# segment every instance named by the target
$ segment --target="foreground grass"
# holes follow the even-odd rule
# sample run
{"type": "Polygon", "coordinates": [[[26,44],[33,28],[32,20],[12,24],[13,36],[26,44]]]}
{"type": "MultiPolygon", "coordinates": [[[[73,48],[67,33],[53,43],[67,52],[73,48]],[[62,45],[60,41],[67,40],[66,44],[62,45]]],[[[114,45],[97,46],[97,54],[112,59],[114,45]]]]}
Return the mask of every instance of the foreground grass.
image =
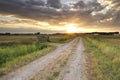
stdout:
{"type": "MultiPolygon", "coordinates": [[[[30,35],[31,36],[26,35],[22,36],[23,35],[16,36],[12,35],[14,36],[0,36],[0,40],[1,38],[0,43],[0,76],[4,75],[20,67],[36,59],[37,58],[39,58],[44,55],[49,51],[50,51],[56,47],[54,47],[49,45],[45,42],[44,44],[38,43],[36,43],[36,36],[30,35]]],[[[76,35],[69,35],[63,34],[65,35],[52,35],[48,36],[50,37],[50,42],[61,43],[63,43],[71,41],[75,36],[76,35]]]]}
{"type": "Polygon", "coordinates": [[[8,73],[9,72],[14,70],[12,69],[16,70],[15,69],[20,67],[40,57],[46,54],[47,52],[52,50],[53,48],[54,47],[46,44],[34,43],[35,44],[27,45],[18,45],[17,47],[11,46],[13,47],[0,48],[0,76],[1,76],[8,73]]]}
{"type": "Polygon", "coordinates": [[[84,42],[86,46],[87,50],[86,51],[88,58],[91,71],[90,69],[89,72],[90,70],[90,74],[88,75],[92,76],[88,79],[90,80],[119,80],[120,78],[120,53],[119,55],[120,51],[120,47],[116,46],[103,42],[99,41],[99,40],[87,37],[88,38],[84,38],[84,42]]]}

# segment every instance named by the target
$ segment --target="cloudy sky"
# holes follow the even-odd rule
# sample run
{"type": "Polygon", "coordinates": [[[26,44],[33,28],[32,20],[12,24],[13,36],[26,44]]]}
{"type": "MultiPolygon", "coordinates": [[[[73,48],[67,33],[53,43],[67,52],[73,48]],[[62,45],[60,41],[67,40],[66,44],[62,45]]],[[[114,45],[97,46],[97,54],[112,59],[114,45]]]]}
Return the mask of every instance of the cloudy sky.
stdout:
{"type": "Polygon", "coordinates": [[[120,0],[0,0],[0,32],[24,32],[34,32],[49,33],[64,32],[71,31],[72,33],[71,29],[75,32],[87,32],[112,31],[119,31],[120,33],[120,0]]]}

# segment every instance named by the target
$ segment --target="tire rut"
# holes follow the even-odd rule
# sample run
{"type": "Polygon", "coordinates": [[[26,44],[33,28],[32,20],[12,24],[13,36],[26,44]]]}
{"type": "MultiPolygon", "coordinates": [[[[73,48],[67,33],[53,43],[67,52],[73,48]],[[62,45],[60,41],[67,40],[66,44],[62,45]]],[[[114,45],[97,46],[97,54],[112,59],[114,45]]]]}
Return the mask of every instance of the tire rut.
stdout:
{"type": "Polygon", "coordinates": [[[63,54],[64,54],[64,53],[69,47],[73,46],[75,42],[78,38],[75,39],[71,41],[72,42],[67,43],[53,51],[45,56],[41,57],[43,58],[38,59],[23,67],[19,69],[14,72],[12,72],[2,78],[2,80],[29,80],[30,79],[42,70],[50,63],[52,62],[58,57],[63,54]]]}
{"type": "Polygon", "coordinates": [[[61,78],[57,79],[60,80],[84,80],[85,76],[84,73],[85,75],[84,71],[85,73],[85,57],[83,53],[84,53],[84,48],[82,40],[82,38],[80,38],[80,40],[75,51],[75,54],[74,54],[66,67],[66,69],[64,70],[62,75],[61,78]]]}

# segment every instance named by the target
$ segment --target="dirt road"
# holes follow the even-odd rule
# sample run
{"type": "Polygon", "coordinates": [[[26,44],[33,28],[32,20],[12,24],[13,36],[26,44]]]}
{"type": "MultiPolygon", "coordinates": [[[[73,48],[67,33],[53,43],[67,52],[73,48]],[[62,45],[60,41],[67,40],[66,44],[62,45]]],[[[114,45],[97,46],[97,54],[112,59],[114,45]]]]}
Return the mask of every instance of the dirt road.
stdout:
{"type": "MultiPolygon", "coordinates": [[[[34,61],[27,65],[17,70],[16,71],[9,74],[3,77],[2,80],[26,80],[33,79],[31,78],[35,76],[35,75],[43,70],[44,70],[44,68],[48,67],[46,66],[50,67],[50,65],[48,64],[54,63],[56,61],[56,66],[57,64],[57,63],[61,62],[61,63],[63,62],[60,60],[66,59],[66,61],[68,57],[64,57],[67,56],[68,56],[72,53],[72,49],[75,48],[74,55],[73,53],[71,60],[70,58],[70,60],[68,59],[68,63],[65,70],[63,71],[64,73],[62,74],[65,74],[61,77],[59,78],[62,78],[58,80],[83,80],[83,74],[84,70],[83,72],[84,68],[83,70],[84,65],[84,61],[83,52],[84,49],[81,38],[78,44],[78,42],[79,38],[77,38],[72,41],[63,45],[63,46],[58,47],[57,49],[43,57],[39,59],[34,61]],[[77,44],[77,46],[75,47],[74,46],[77,44]]],[[[52,67],[55,66],[55,64],[53,64],[52,67]]],[[[37,79],[40,80],[45,80],[43,79],[37,79]]],[[[47,71],[49,71],[48,69],[47,71]]]]}
{"type": "Polygon", "coordinates": [[[85,71],[84,72],[85,68],[84,70],[85,64],[84,66],[85,62],[85,59],[83,54],[84,48],[83,43],[81,38],[80,40],[74,53],[75,53],[69,62],[63,74],[63,77],[59,80],[84,80],[84,73],[85,71]]]}

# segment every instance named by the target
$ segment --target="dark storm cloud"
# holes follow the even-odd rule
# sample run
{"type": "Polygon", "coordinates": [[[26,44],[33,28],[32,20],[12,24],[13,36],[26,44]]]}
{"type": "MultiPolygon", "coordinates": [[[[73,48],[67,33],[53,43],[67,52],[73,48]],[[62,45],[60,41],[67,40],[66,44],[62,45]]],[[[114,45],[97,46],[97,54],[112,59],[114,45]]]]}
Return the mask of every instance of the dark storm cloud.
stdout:
{"type": "Polygon", "coordinates": [[[47,0],[47,5],[51,7],[58,8],[62,7],[61,6],[61,4],[60,0],[47,0]]]}
{"type": "Polygon", "coordinates": [[[96,16],[90,15],[94,12],[98,13],[99,12],[105,9],[108,5],[103,6],[101,2],[100,4],[97,0],[94,0],[88,1],[86,4],[84,0],[81,0],[76,3],[71,3],[72,7],[64,4],[67,8],[65,9],[61,3],[60,0],[46,0],[48,2],[45,2],[45,0],[4,0],[0,0],[0,13],[3,14],[10,14],[15,15],[19,17],[34,19],[36,20],[50,22],[48,23],[55,24],[59,24],[59,22],[74,22],[78,23],[83,22],[86,26],[88,23],[88,25],[93,23],[105,25],[112,24],[114,26],[119,26],[120,24],[120,1],[118,0],[104,0],[107,1],[112,1],[112,5],[113,4],[115,5],[105,13],[106,14],[101,13],[94,15],[96,16]],[[109,18],[112,18],[112,20],[108,22],[109,21],[104,22],[100,22],[100,20],[105,20],[109,18]],[[72,11],[71,9],[72,8],[76,11],[72,11]]]}
{"type": "Polygon", "coordinates": [[[107,4],[105,8],[110,7],[107,11],[106,9],[106,13],[102,14],[104,13],[100,13],[93,17],[97,18],[96,19],[97,22],[98,20],[99,25],[113,27],[120,27],[120,1],[118,0],[104,0],[110,2],[111,2],[111,4],[107,4]],[[112,7],[111,8],[111,6],[112,6],[112,7]]]}
{"type": "Polygon", "coordinates": [[[112,24],[120,27],[120,1],[118,0],[112,0],[112,4],[114,5],[113,10],[110,12],[114,13],[112,14],[111,15],[113,19],[112,24]]]}
{"type": "Polygon", "coordinates": [[[116,7],[120,7],[120,0],[111,0],[113,5],[114,3],[116,7]]]}
{"type": "MultiPolygon", "coordinates": [[[[0,0],[0,13],[11,14],[13,14],[17,16],[29,18],[33,19],[42,20],[51,19],[55,19],[59,13],[58,14],[55,8],[53,8],[45,7],[48,5],[44,5],[46,4],[41,0],[0,0]]],[[[51,7],[55,7],[56,6],[50,5],[51,7]]]]}
{"type": "Polygon", "coordinates": [[[95,11],[99,11],[105,8],[105,6],[103,6],[99,3],[97,1],[95,2],[90,2],[86,5],[89,5],[87,6],[90,10],[95,11]]]}
{"type": "MultiPolygon", "coordinates": [[[[61,8],[60,7],[61,4],[59,0],[57,0],[53,2],[53,0],[51,0],[47,1],[47,3],[46,5],[43,1],[39,0],[10,0],[12,1],[6,0],[1,0],[0,3],[0,13],[13,14],[17,16],[22,17],[29,18],[42,21],[46,21],[52,24],[59,24],[59,22],[64,22],[69,21],[70,23],[69,19],[74,17],[74,19],[79,16],[80,19],[83,19],[88,17],[88,14],[86,15],[85,16],[86,12],[80,12],[82,11],[74,12],[67,10],[65,10],[65,11],[61,8]],[[55,10],[59,8],[62,9],[61,11],[56,11],[58,10],[55,10]]],[[[79,18],[77,21],[78,23],[79,18]]],[[[75,19],[74,23],[76,21],[75,19]]]]}
{"type": "Polygon", "coordinates": [[[30,0],[25,2],[30,5],[37,5],[40,6],[38,5],[44,6],[45,4],[43,1],[39,0],[30,0]]]}
{"type": "Polygon", "coordinates": [[[84,1],[80,1],[74,4],[74,8],[80,9],[92,12],[95,11],[99,11],[105,8],[105,6],[103,6],[99,3],[96,1],[90,1],[86,3],[84,1]]]}
{"type": "Polygon", "coordinates": [[[85,8],[86,6],[84,2],[82,1],[77,2],[79,3],[74,4],[74,7],[77,8],[85,8]]]}

